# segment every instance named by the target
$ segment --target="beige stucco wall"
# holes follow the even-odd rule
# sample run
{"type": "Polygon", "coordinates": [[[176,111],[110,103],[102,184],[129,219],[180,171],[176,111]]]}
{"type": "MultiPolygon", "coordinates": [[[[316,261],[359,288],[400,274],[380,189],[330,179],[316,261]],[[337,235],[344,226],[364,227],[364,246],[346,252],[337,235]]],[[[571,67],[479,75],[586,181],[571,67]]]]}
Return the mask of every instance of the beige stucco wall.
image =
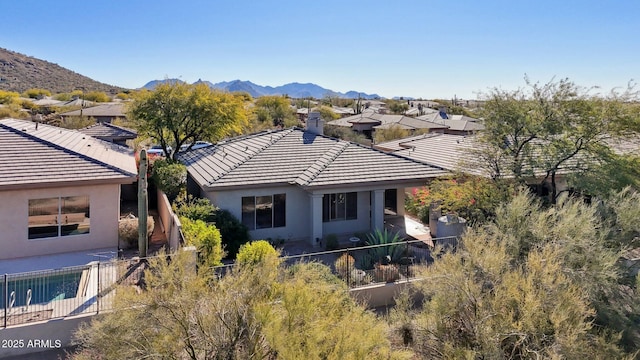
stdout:
{"type": "Polygon", "coordinates": [[[108,184],[106,185],[99,185],[4,191],[0,191],[0,260],[77,251],[96,249],[101,249],[118,246],[118,227],[120,196],[120,184],[108,184]],[[88,195],[90,199],[90,233],[86,234],[40,239],[28,240],[28,204],[30,199],[45,198],[63,196],[83,196],[88,195]]]}
{"type": "Polygon", "coordinates": [[[237,219],[242,220],[241,198],[244,196],[263,196],[286,193],[286,216],[285,227],[262,229],[258,229],[250,231],[251,238],[255,240],[271,238],[273,239],[280,238],[287,240],[305,240],[309,238],[310,231],[309,230],[310,223],[309,214],[309,196],[307,192],[295,186],[279,186],[279,187],[252,189],[209,192],[204,195],[217,207],[230,211],[237,219]]]}
{"type": "MultiPolygon", "coordinates": [[[[242,196],[259,196],[286,193],[286,227],[264,229],[258,229],[250,231],[251,239],[281,238],[287,240],[310,240],[311,233],[310,228],[311,224],[310,205],[311,199],[309,193],[295,186],[280,186],[271,188],[209,192],[204,195],[217,207],[228,210],[240,220],[242,215],[241,200],[242,196]]],[[[323,235],[334,234],[341,236],[351,235],[355,232],[369,231],[371,224],[370,215],[370,191],[359,191],[358,196],[358,218],[354,220],[335,221],[322,223],[323,235]]],[[[346,189],[345,190],[325,191],[326,193],[353,191],[346,189]]],[[[322,213],[319,213],[319,220],[322,221],[322,213]]]]}

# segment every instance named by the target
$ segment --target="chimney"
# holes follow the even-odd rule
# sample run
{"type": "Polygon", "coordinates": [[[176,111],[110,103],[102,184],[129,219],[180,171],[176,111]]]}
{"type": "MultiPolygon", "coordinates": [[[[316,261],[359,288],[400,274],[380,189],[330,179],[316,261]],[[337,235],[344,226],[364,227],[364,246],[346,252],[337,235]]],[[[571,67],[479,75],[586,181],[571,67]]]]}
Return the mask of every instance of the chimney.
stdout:
{"type": "Polygon", "coordinates": [[[309,113],[307,121],[307,131],[311,133],[319,135],[323,135],[323,130],[324,122],[321,118],[319,112],[313,112],[309,113]]]}

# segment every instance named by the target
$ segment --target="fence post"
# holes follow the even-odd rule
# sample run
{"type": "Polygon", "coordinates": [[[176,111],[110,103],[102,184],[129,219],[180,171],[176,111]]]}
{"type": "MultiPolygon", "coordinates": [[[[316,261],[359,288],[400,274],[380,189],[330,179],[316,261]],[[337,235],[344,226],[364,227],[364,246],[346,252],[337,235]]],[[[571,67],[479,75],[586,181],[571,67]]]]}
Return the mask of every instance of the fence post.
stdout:
{"type": "Polygon", "coordinates": [[[409,237],[405,238],[405,256],[406,268],[406,272],[405,277],[406,275],[406,280],[408,281],[410,277],[410,269],[409,269],[411,265],[410,257],[408,248],[409,244],[409,239],[407,238],[409,237]]]}
{"type": "Polygon", "coordinates": [[[100,310],[100,303],[101,291],[100,272],[100,261],[98,261],[97,268],[97,287],[96,300],[97,308],[96,313],[99,314],[100,310]]]}
{"type": "Polygon", "coordinates": [[[4,326],[2,327],[6,328],[7,327],[8,313],[8,303],[9,299],[8,284],[8,276],[5,272],[4,277],[4,295],[3,293],[4,299],[4,326]]]}
{"type": "Polygon", "coordinates": [[[350,281],[349,261],[349,250],[347,247],[346,252],[346,258],[345,256],[346,264],[346,280],[348,289],[350,289],[351,288],[350,281]]]}

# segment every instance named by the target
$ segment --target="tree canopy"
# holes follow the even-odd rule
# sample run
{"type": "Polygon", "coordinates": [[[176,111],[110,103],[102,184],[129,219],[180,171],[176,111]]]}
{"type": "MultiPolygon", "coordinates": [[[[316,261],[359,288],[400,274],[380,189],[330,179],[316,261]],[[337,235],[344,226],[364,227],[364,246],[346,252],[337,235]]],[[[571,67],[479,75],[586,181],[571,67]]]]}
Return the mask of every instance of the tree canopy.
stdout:
{"type": "Polygon", "coordinates": [[[255,100],[255,113],[257,120],[261,123],[265,123],[277,127],[288,127],[297,125],[298,123],[295,113],[288,98],[281,96],[262,96],[255,100]]]}
{"type": "Polygon", "coordinates": [[[150,137],[159,143],[170,157],[174,159],[181,146],[185,144],[193,144],[197,141],[210,141],[215,142],[229,135],[239,133],[246,122],[247,118],[242,98],[231,94],[213,90],[204,84],[191,85],[182,83],[165,83],[159,85],[152,91],[142,91],[134,93],[134,100],[128,109],[128,116],[134,123],[139,133],[150,137]]]}
{"type": "Polygon", "coordinates": [[[494,89],[487,95],[482,113],[485,129],[480,136],[483,147],[476,151],[483,167],[495,178],[512,177],[519,183],[536,177],[540,183],[550,183],[552,202],[558,198],[558,177],[574,173],[579,177],[603,166],[616,164],[617,156],[612,145],[612,141],[628,138],[640,132],[640,112],[637,105],[628,102],[637,96],[632,87],[622,92],[614,91],[607,95],[593,94],[593,89],[585,89],[566,79],[540,84],[527,81],[526,88],[513,91],[494,89]]]}

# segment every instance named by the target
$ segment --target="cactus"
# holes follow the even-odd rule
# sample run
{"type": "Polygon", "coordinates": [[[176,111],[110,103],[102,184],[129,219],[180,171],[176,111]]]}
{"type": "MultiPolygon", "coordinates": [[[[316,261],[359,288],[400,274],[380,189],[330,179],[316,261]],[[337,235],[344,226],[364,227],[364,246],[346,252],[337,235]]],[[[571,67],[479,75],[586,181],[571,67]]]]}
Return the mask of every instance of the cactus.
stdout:
{"type": "Polygon", "coordinates": [[[138,236],[139,257],[147,257],[148,239],[147,220],[148,214],[147,181],[147,166],[148,166],[146,150],[142,149],[140,153],[138,181],[138,231],[139,237],[138,236]]]}

